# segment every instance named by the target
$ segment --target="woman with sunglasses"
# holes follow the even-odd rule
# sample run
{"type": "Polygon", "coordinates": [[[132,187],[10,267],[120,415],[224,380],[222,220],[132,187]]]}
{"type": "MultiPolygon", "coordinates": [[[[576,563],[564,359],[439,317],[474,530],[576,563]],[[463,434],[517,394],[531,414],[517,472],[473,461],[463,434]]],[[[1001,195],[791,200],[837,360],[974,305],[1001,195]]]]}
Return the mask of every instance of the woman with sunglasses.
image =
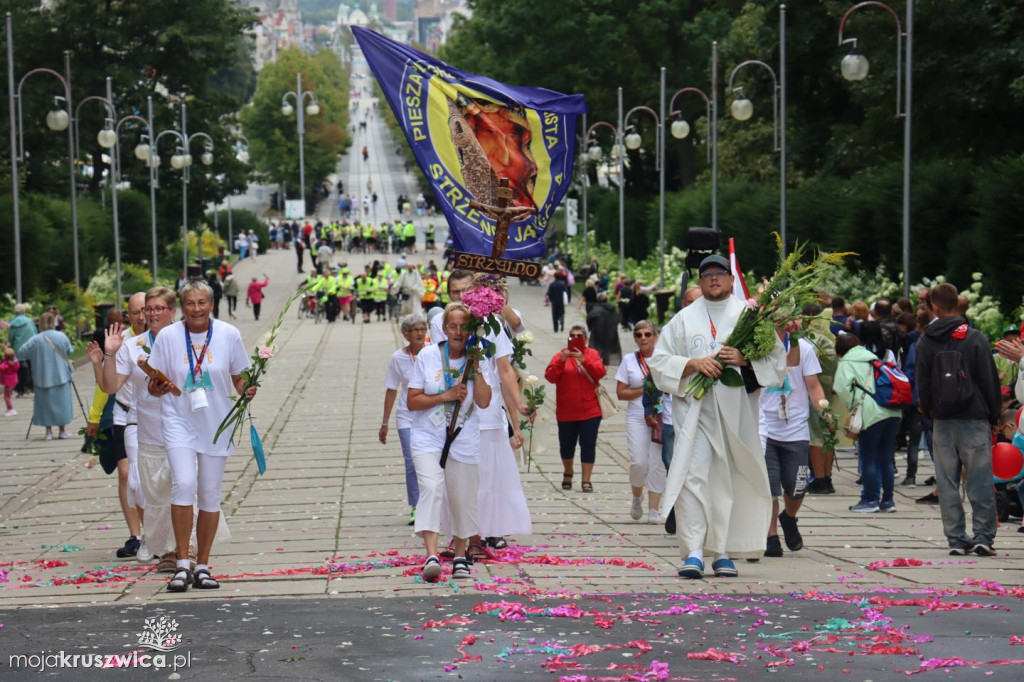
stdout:
{"type": "Polygon", "coordinates": [[[138,467],[145,508],[145,553],[139,551],[139,560],[144,562],[146,554],[160,557],[157,571],[172,572],[176,569],[175,542],[171,521],[171,478],[162,430],[161,400],[148,392],[149,377],[138,365],[139,358],[147,358],[160,331],[174,322],[176,297],[173,291],[164,287],[155,287],[146,292],[143,312],[145,316],[146,331],[125,340],[119,333],[109,333],[103,348],[116,360],[103,362],[98,367],[97,382],[105,392],[114,394],[128,382],[132,387],[132,400],[130,416],[137,423],[138,467]]]}
{"type": "Polygon", "coordinates": [[[644,487],[648,492],[648,523],[661,523],[661,518],[658,510],[665,487],[666,471],[662,458],[662,447],[660,434],[656,425],[652,431],[652,425],[663,412],[662,396],[654,387],[648,363],[653,353],[659,332],[651,322],[643,320],[636,323],[633,328],[634,339],[637,345],[637,351],[625,357],[616,375],[618,399],[629,402],[626,413],[626,438],[630,459],[629,477],[632,491],[631,518],[638,521],[643,517],[642,498],[644,487]],[[644,400],[646,392],[652,400],[655,413],[650,421],[645,415],[644,400]]]}
{"type": "Polygon", "coordinates": [[[391,412],[395,405],[397,396],[396,423],[405,465],[407,500],[411,508],[409,526],[414,524],[419,491],[411,452],[410,435],[413,418],[407,407],[407,387],[419,353],[425,345],[427,330],[427,321],[425,316],[419,313],[405,315],[401,321],[401,331],[408,345],[393,354],[388,366],[385,379],[386,388],[383,417],[379,432],[379,439],[382,444],[386,444],[391,412]]]}
{"type": "Polygon", "coordinates": [[[561,459],[563,466],[562,490],[571,490],[574,473],[573,463],[577,441],[580,447],[582,474],[581,491],[587,493],[593,493],[591,477],[596,455],[596,443],[602,415],[595,384],[605,376],[606,370],[600,355],[595,349],[586,347],[587,337],[586,329],[580,325],[573,325],[569,333],[569,346],[556,353],[545,370],[545,378],[556,386],[556,414],[561,459]]]}

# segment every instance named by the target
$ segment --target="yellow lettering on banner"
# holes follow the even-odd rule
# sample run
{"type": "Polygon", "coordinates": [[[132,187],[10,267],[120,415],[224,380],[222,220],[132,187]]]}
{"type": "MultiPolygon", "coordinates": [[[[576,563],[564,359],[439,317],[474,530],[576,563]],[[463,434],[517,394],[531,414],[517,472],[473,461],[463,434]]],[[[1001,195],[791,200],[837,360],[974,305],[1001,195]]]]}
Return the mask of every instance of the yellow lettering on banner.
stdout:
{"type": "Polygon", "coordinates": [[[406,120],[408,120],[411,133],[414,141],[418,142],[426,139],[426,135],[424,130],[423,111],[421,107],[422,85],[423,76],[413,73],[406,78],[405,89],[406,120]]]}
{"type": "Polygon", "coordinates": [[[429,166],[430,171],[432,179],[438,179],[444,173],[443,168],[441,164],[435,163],[429,166]]]}
{"type": "Polygon", "coordinates": [[[537,233],[533,226],[529,224],[524,225],[518,225],[514,241],[518,242],[522,242],[527,240],[536,238],[537,233]]]}
{"type": "Polygon", "coordinates": [[[549,150],[558,144],[558,133],[559,129],[558,125],[559,119],[558,115],[552,112],[545,112],[543,124],[544,125],[543,132],[546,146],[549,150]]]}

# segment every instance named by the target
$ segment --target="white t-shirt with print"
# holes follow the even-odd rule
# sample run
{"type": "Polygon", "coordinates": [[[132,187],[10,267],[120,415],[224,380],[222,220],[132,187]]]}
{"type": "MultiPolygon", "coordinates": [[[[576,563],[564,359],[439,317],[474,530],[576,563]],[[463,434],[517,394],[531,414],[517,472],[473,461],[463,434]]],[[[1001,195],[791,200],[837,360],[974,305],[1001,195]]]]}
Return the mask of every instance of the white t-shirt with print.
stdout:
{"type": "MultiPolygon", "coordinates": [[[[193,412],[189,392],[185,388],[190,369],[185,336],[185,323],[179,321],[162,330],[156,339],[149,362],[151,366],[162,371],[183,392],[180,397],[170,393],[160,398],[164,441],[167,448],[188,447],[209,455],[231,455],[234,447],[227,432],[214,444],[214,436],[218,427],[229,412],[237,397],[230,377],[250,368],[250,361],[238,330],[225,322],[211,318],[212,335],[202,362],[202,372],[208,376],[211,388],[206,391],[208,407],[193,412]]],[[[205,332],[201,334],[190,334],[189,342],[193,349],[193,363],[197,361],[208,336],[205,332]]]]}
{"type": "Polygon", "coordinates": [[[407,429],[412,427],[413,417],[407,406],[408,383],[419,355],[413,355],[405,347],[393,353],[386,372],[385,381],[385,389],[397,391],[397,399],[395,405],[395,413],[397,429],[407,429]]]}
{"type": "Polygon", "coordinates": [[[759,400],[759,430],[762,438],[769,438],[781,442],[805,441],[810,439],[809,422],[811,414],[808,394],[804,377],[820,374],[822,370],[813,345],[804,339],[799,339],[800,359],[799,365],[788,367],[786,379],[781,387],[763,387],[759,400]],[[780,411],[784,396],[788,419],[783,419],[780,411]]]}
{"type": "MultiPolygon", "coordinates": [[[[488,407],[480,411],[480,429],[507,429],[506,421],[503,409],[504,403],[500,388],[500,376],[495,366],[495,371],[487,377],[487,381],[492,390],[492,397],[488,407]]],[[[507,357],[512,354],[513,346],[507,334],[502,330],[497,336],[490,332],[484,337],[495,346],[494,353],[491,359],[492,363],[502,357],[507,357]]],[[[447,339],[442,330],[442,323],[443,313],[432,319],[430,325],[430,339],[433,344],[439,344],[447,339]]]]}
{"type": "MultiPolygon", "coordinates": [[[[412,455],[419,455],[440,453],[444,446],[448,419],[443,404],[430,409],[411,411],[413,422],[410,440],[412,455]]],[[[459,422],[463,427],[449,451],[449,457],[457,461],[468,464],[478,464],[480,441],[480,409],[474,407],[466,419],[467,412],[474,403],[474,380],[468,383],[468,392],[460,410],[459,422]]],[[[445,346],[433,345],[424,348],[418,355],[408,385],[409,389],[422,389],[426,395],[437,395],[446,391],[447,387],[444,377],[442,355],[445,346]]],[[[449,367],[461,374],[465,367],[466,358],[451,359],[449,367]]],[[[488,373],[493,372],[493,361],[484,361],[478,366],[488,380],[488,373]]]]}
{"type": "Polygon", "coordinates": [[[124,386],[131,386],[133,398],[128,421],[137,423],[138,427],[138,442],[160,446],[164,444],[161,413],[162,398],[151,395],[148,391],[149,378],[137,364],[140,357],[146,357],[146,353],[139,340],[152,349],[154,338],[148,330],[140,335],[125,340],[118,352],[116,358],[116,374],[129,376],[124,386]]]}
{"type": "MultiPolygon", "coordinates": [[[[624,356],[615,377],[617,381],[624,383],[630,389],[643,387],[645,375],[636,357],[636,351],[624,356]]],[[[644,420],[643,396],[628,401],[626,415],[627,419],[635,419],[644,420]]]]}

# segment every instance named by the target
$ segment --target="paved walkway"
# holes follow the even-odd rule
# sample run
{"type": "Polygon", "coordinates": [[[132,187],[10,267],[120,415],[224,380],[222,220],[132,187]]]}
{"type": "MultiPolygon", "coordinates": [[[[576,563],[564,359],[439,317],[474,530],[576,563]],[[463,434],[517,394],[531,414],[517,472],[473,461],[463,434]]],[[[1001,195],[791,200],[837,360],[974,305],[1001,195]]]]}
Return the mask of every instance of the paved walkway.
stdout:
{"type": "MultiPolygon", "coordinates": [[[[740,567],[738,579],[685,582],[676,577],[679,548],[661,527],[632,521],[622,414],[602,425],[592,494],[562,491],[551,404],[542,410],[531,465],[520,474],[533,516],[533,535],[513,538],[512,549],[474,567],[474,583],[426,585],[417,579],[422,546],[407,524],[402,460],[395,432],[386,447],[378,442],[385,363],[401,342],[395,323],[315,324],[288,311],[278,342],[279,350],[253,408],[268,453],[268,473],[259,477],[247,443],[229,460],[224,487],[224,508],[233,538],[213,548],[214,573],[224,580],[220,591],[172,595],[163,590],[168,577],[145,565],[112,558],[127,536],[116,499],[116,479],[84,468],[78,440],[43,442],[41,428],[23,440],[31,415],[30,400],[18,401],[19,417],[0,420],[0,452],[6,475],[0,485],[0,609],[67,606],[45,615],[1,611],[0,653],[63,647],[66,640],[81,646],[82,621],[109,623],[130,648],[144,611],[232,624],[189,629],[198,653],[227,680],[247,673],[338,678],[331,662],[340,657],[345,679],[383,679],[376,672],[390,651],[386,638],[405,630],[446,632],[447,644],[437,651],[405,634],[397,679],[441,678],[443,659],[464,654],[461,626],[479,617],[491,625],[475,628],[488,661],[477,669],[477,679],[502,679],[519,674],[511,658],[493,664],[505,631],[523,647],[546,629],[511,612],[509,624],[478,614],[481,601],[598,600],[584,623],[551,629],[584,628],[585,639],[614,649],[640,646],[628,629],[608,641],[616,608],[634,607],[626,621],[658,624],[643,609],[689,596],[680,614],[720,615],[731,600],[783,604],[770,596],[888,594],[888,608],[900,603],[892,593],[932,594],[905,603],[914,606],[980,583],[1012,607],[1003,587],[1024,584],[1024,539],[1011,524],[999,530],[996,558],[948,557],[936,507],[913,504],[924,489],[897,489],[897,514],[855,515],[845,510],[857,499],[852,454],[844,451],[835,479],[839,495],[808,498],[800,515],[806,549],[740,567]],[[604,594],[641,595],[640,601],[603,604],[604,594]],[[333,626],[318,615],[336,611],[340,619],[333,626]],[[305,661],[317,653],[314,667],[281,665],[305,661]],[[338,636],[339,623],[356,634],[338,636]]],[[[370,176],[388,220],[396,193],[413,191],[376,116],[362,136],[370,150],[369,163],[357,157],[360,139],[338,168],[348,187],[363,187],[370,176]]],[[[236,266],[241,281],[267,274],[271,282],[260,322],[243,306],[236,322],[250,348],[267,331],[299,281],[293,252],[274,251],[236,266]]],[[[565,340],[552,332],[540,288],[513,284],[510,295],[536,336],[528,372],[539,375],[565,340]]],[[[973,614],[975,632],[991,626],[1003,648],[983,656],[1008,660],[1006,632],[1019,632],[1019,618],[1000,611],[973,614]]],[[[792,598],[771,618],[812,618],[792,598]]],[[[84,401],[92,395],[91,369],[85,366],[75,376],[84,401]]],[[[701,642],[673,641],[681,646],[707,648],[712,631],[693,626],[701,642]]],[[[529,671],[558,648],[547,642],[535,650],[529,671]]],[[[951,633],[966,628],[963,620],[945,624],[951,633]]],[[[734,630],[735,616],[725,620],[716,627],[734,630]]],[[[360,268],[367,257],[351,256],[349,264],[360,268]]],[[[863,605],[857,596],[835,598],[854,605],[863,605]]],[[[570,308],[567,325],[584,319],[570,308]]],[[[614,367],[603,383],[614,391],[614,367]]],[[[319,215],[329,218],[332,206],[325,202],[319,215]]],[[[606,653],[602,667],[621,659],[606,653]]],[[[841,603],[827,616],[842,618],[841,603]]],[[[632,338],[622,337],[623,350],[632,348],[632,338]]],[[[926,461],[918,480],[932,473],[926,461]]],[[[80,414],[70,431],[83,426],[80,414]]]]}
{"type": "MultiPolygon", "coordinates": [[[[383,395],[382,378],[389,355],[402,343],[395,324],[315,324],[289,311],[278,342],[280,349],[253,409],[269,453],[267,475],[258,477],[246,443],[229,462],[224,490],[232,541],[214,548],[215,573],[229,577],[215,599],[231,596],[432,594],[452,588],[420,585],[409,573],[422,547],[407,525],[403,467],[395,431],[387,447],[377,441],[383,395]]],[[[57,603],[145,602],[166,600],[165,578],[138,564],[111,560],[127,534],[116,501],[116,479],[84,468],[78,440],[43,442],[41,428],[23,440],[31,415],[30,402],[22,399],[18,417],[0,420],[1,455],[8,473],[0,484],[0,534],[7,573],[0,585],[0,607],[57,603]]],[[[515,544],[567,560],[548,564],[509,559],[476,567],[476,580],[510,579],[538,590],[672,592],[680,589],[678,548],[661,528],[629,519],[628,463],[621,415],[602,425],[593,494],[562,489],[551,404],[539,421],[530,469],[521,473],[533,516],[534,536],[515,538],[515,544]]],[[[855,465],[847,451],[835,476],[839,495],[808,498],[800,517],[806,550],[740,567],[740,579],[687,583],[687,589],[733,592],[822,589],[844,591],[920,585],[957,585],[968,576],[1018,585],[1024,581],[1021,559],[1024,537],[1005,526],[997,537],[998,558],[947,557],[937,507],[913,504],[923,489],[897,489],[898,514],[854,515],[845,510],[855,499],[855,465]],[[921,560],[920,567],[868,567],[870,563],[901,558],[921,560]]],[[[368,126],[338,167],[349,188],[363,188],[369,177],[380,198],[378,219],[391,219],[397,194],[413,191],[412,176],[400,169],[387,133],[369,101],[363,99],[368,126]],[[368,163],[358,156],[363,143],[371,150],[368,163]]],[[[240,280],[269,275],[271,282],[262,320],[257,323],[243,306],[237,324],[250,347],[268,330],[299,281],[292,252],[275,251],[235,267],[240,280]]],[[[564,341],[550,332],[550,316],[539,288],[512,284],[512,300],[536,335],[528,371],[538,375],[564,341]]],[[[87,365],[75,374],[83,401],[92,397],[91,370],[87,365]]],[[[349,264],[360,268],[367,256],[348,256],[349,264]]],[[[571,307],[566,324],[584,319],[571,307]]],[[[329,218],[333,202],[323,203],[320,216],[329,218]]],[[[614,391],[613,367],[603,383],[614,391]]],[[[632,338],[622,337],[623,350],[632,348],[632,338]]],[[[918,480],[932,473],[926,461],[918,480]]],[[[83,425],[78,415],[72,433],[83,425]]]]}

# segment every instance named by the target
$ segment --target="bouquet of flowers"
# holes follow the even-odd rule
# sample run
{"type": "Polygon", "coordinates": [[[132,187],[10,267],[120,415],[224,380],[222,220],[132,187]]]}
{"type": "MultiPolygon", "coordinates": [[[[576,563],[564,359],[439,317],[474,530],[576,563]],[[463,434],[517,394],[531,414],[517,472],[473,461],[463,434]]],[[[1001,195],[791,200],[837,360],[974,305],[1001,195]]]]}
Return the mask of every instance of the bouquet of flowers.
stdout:
{"type": "Polygon", "coordinates": [[[274,357],[276,350],[274,342],[284,318],[294,301],[306,293],[309,285],[303,285],[287,301],[273,326],[265,339],[255,346],[250,356],[251,367],[241,373],[244,383],[243,393],[236,400],[232,408],[219,426],[215,434],[214,443],[226,431],[230,430],[230,437],[233,441],[248,419],[250,426],[250,439],[260,475],[266,472],[265,451],[258,432],[252,422],[250,411],[250,402],[246,396],[247,389],[254,386],[259,387],[262,376],[266,372],[269,361],[274,357]]]}
{"type": "Polygon", "coordinates": [[[839,441],[837,436],[838,422],[838,418],[835,414],[830,403],[827,399],[823,399],[818,402],[818,410],[817,414],[818,424],[822,434],[822,452],[834,452],[839,441]]]}
{"type": "MultiPolygon", "coordinates": [[[[481,332],[500,333],[501,327],[496,315],[504,308],[506,301],[504,297],[497,289],[498,278],[491,279],[486,277],[475,281],[476,287],[462,294],[462,302],[470,311],[469,319],[463,330],[471,333],[466,342],[466,367],[459,382],[466,384],[472,379],[474,362],[480,358],[493,356],[493,344],[482,336],[481,332]]],[[[445,444],[439,465],[444,468],[450,448],[462,427],[457,424],[462,403],[455,403],[447,429],[445,444]]]]}
{"type": "MultiPolygon", "coordinates": [[[[804,304],[817,301],[818,292],[824,280],[849,253],[817,252],[809,264],[800,263],[806,252],[806,245],[797,244],[791,253],[781,260],[780,266],[771,278],[758,287],[756,296],[747,300],[746,307],[724,345],[740,349],[747,361],[762,359],[770,354],[776,341],[776,329],[787,327],[800,316],[804,304]]],[[[690,380],[686,394],[701,400],[717,380],[699,373],[690,380]]],[[[723,369],[720,379],[725,386],[740,387],[745,383],[736,368],[728,367],[719,359],[723,369]]],[[[782,244],[779,235],[775,234],[781,257],[782,244]]]]}
{"type": "MultiPolygon", "coordinates": [[[[546,395],[546,386],[538,385],[539,379],[536,375],[529,375],[524,379],[525,385],[523,393],[525,398],[528,415],[534,414],[544,402],[546,395]]],[[[520,429],[527,436],[523,446],[527,469],[529,472],[533,444],[534,424],[528,419],[521,419],[520,424],[520,429]]]]}

